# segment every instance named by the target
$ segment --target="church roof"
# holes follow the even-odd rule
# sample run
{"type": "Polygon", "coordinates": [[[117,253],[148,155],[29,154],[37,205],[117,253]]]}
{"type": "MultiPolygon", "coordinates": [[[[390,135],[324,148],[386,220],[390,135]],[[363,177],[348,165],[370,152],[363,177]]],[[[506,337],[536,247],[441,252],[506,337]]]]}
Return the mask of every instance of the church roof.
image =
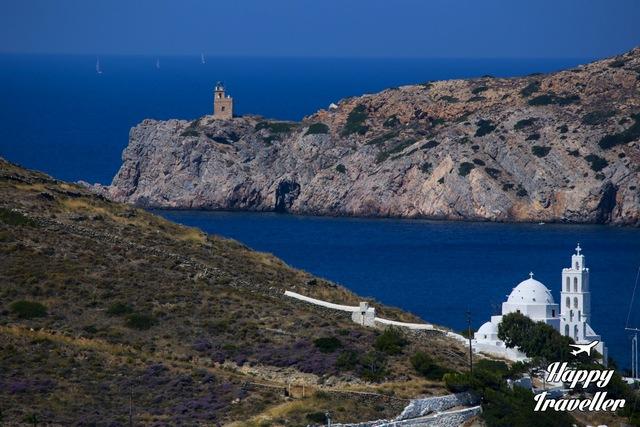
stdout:
{"type": "Polygon", "coordinates": [[[488,335],[497,334],[498,332],[498,326],[491,322],[486,322],[478,329],[477,334],[482,335],[488,335]]]}
{"type": "Polygon", "coordinates": [[[507,302],[514,304],[554,304],[554,300],[552,294],[546,286],[540,282],[530,277],[530,278],[519,283],[513,290],[509,296],[507,302]]]}

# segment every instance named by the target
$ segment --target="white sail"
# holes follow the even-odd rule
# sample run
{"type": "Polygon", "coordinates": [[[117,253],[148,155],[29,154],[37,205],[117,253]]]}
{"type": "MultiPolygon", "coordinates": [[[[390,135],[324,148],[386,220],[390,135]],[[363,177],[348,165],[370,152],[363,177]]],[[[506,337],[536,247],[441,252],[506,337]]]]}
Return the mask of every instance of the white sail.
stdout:
{"type": "Polygon", "coordinates": [[[97,57],[96,64],[96,70],[97,74],[102,74],[102,69],[101,71],[99,57],[97,57]]]}
{"type": "Polygon", "coordinates": [[[206,63],[204,54],[202,52],[201,54],[201,63],[204,64],[206,63]]]}

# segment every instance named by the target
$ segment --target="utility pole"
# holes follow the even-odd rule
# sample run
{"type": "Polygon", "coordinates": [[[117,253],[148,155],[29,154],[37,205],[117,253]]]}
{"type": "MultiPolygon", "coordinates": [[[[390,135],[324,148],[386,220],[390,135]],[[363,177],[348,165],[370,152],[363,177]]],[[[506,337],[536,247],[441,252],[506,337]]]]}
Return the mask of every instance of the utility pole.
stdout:
{"type": "Polygon", "coordinates": [[[465,313],[467,314],[468,330],[469,350],[469,364],[470,372],[472,375],[473,371],[472,345],[471,324],[471,319],[470,312],[469,310],[465,313]]]}

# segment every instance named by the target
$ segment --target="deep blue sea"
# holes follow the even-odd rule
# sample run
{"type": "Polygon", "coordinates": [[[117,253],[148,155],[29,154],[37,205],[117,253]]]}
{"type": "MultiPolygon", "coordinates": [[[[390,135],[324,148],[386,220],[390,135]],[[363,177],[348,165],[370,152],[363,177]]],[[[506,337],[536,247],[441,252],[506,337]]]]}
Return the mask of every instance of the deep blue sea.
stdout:
{"type": "MultiPolygon", "coordinates": [[[[225,81],[239,114],[257,114],[278,119],[298,119],[344,97],[379,91],[384,88],[439,79],[485,76],[513,76],[556,70],[587,62],[579,59],[530,60],[342,59],[209,58],[201,65],[199,57],[160,57],[160,69],[156,68],[157,57],[100,57],[102,75],[95,73],[96,56],[32,56],[0,55],[0,156],[65,180],[109,183],[119,166],[121,153],[127,143],[129,129],[145,118],[195,118],[211,112],[212,88],[217,80],[225,81]]],[[[530,270],[559,297],[560,270],[567,265],[577,241],[583,246],[591,272],[593,300],[592,323],[596,331],[604,336],[612,356],[623,366],[629,366],[629,338],[624,329],[630,298],[640,258],[640,230],[616,227],[433,222],[417,220],[322,218],[268,214],[162,211],[167,218],[239,240],[258,250],[271,252],[292,265],[343,284],[358,293],[413,312],[427,320],[457,329],[465,327],[465,311],[471,310],[475,328],[488,319],[518,282],[526,278],[530,270]]],[[[637,300],[632,317],[637,327],[640,322],[640,307],[637,300]]]]}

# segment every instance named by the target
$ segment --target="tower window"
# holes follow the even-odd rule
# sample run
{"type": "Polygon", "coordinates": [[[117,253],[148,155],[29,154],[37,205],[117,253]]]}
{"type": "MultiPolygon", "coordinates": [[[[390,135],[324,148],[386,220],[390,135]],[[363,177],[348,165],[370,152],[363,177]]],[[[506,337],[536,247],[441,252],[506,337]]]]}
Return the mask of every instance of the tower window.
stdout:
{"type": "Polygon", "coordinates": [[[576,324],[574,327],[574,339],[578,340],[578,327],[576,324]]]}
{"type": "Polygon", "coordinates": [[[555,317],[555,311],[556,310],[552,309],[552,317],[555,317]]]}
{"type": "Polygon", "coordinates": [[[565,331],[564,335],[567,336],[569,336],[569,325],[565,325],[565,331]]]}
{"type": "Polygon", "coordinates": [[[578,270],[579,270],[579,264],[577,261],[575,264],[575,269],[578,270]]]}
{"type": "Polygon", "coordinates": [[[221,111],[225,111],[225,106],[222,106],[221,109],[221,111]]]}
{"type": "Polygon", "coordinates": [[[576,276],[574,279],[574,292],[577,292],[578,290],[578,279],[576,276]]]}
{"type": "Polygon", "coordinates": [[[574,308],[578,308],[578,298],[576,297],[574,297],[574,308]]]}
{"type": "Polygon", "coordinates": [[[566,279],[566,291],[569,292],[570,292],[570,279],[568,276],[566,279]]]}
{"type": "Polygon", "coordinates": [[[569,308],[570,308],[570,299],[568,296],[566,299],[566,307],[569,308]]]}

